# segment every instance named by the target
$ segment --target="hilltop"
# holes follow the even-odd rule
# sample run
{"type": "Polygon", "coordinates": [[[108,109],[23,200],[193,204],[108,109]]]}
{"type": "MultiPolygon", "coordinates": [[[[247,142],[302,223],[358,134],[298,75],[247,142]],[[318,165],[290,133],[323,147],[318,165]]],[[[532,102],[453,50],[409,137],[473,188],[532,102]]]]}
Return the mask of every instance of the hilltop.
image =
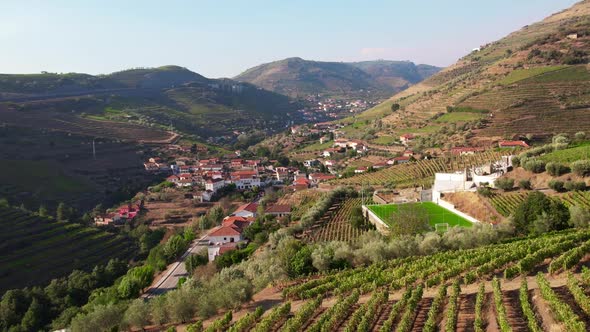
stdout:
{"type": "Polygon", "coordinates": [[[442,140],[453,145],[465,144],[466,140],[477,145],[486,145],[498,139],[520,136],[536,139],[543,139],[557,133],[573,133],[590,129],[590,76],[588,64],[588,50],[590,46],[590,2],[583,1],[568,9],[553,15],[537,23],[529,25],[497,41],[480,46],[451,66],[414,85],[354,119],[349,119],[348,123],[361,119],[380,120],[386,130],[382,130],[376,135],[395,137],[403,133],[412,133],[420,135],[439,134],[444,126],[447,132],[451,125],[464,129],[461,134],[442,140]],[[399,111],[392,112],[392,104],[400,105],[399,111]],[[461,114],[446,114],[459,111],[461,114]]]}
{"type": "Polygon", "coordinates": [[[239,81],[249,82],[268,90],[294,97],[301,97],[311,94],[324,94],[334,96],[357,95],[368,92],[376,96],[383,96],[401,91],[411,85],[419,82],[437,72],[441,68],[427,65],[417,65],[408,61],[388,61],[382,60],[350,63],[340,62],[326,62],[305,60],[300,58],[288,58],[282,60],[260,65],[249,69],[234,78],[239,81]]]}
{"type": "Polygon", "coordinates": [[[253,129],[272,131],[285,126],[289,121],[302,121],[296,112],[299,106],[287,97],[262,89],[247,83],[240,83],[227,79],[209,79],[179,66],[165,66],[156,68],[141,68],[126,70],[106,75],[93,75],[74,73],[59,74],[49,73],[18,75],[0,74],[0,121],[15,125],[27,124],[33,127],[87,134],[87,127],[101,126],[108,122],[107,127],[117,126],[124,121],[143,134],[133,134],[129,131],[104,131],[104,136],[100,135],[100,130],[92,135],[104,137],[147,141],[142,136],[150,136],[149,140],[161,142],[171,138],[170,134],[163,131],[175,131],[191,136],[197,140],[203,140],[212,136],[226,136],[224,143],[231,143],[237,136],[232,132],[249,131],[253,129]],[[214,121],[217,126],[209,126],[214,121]],[[71,127],[64,124],[75,123],[71,127]],[[61,120],[56,124],[56,117],[61,120]]]}

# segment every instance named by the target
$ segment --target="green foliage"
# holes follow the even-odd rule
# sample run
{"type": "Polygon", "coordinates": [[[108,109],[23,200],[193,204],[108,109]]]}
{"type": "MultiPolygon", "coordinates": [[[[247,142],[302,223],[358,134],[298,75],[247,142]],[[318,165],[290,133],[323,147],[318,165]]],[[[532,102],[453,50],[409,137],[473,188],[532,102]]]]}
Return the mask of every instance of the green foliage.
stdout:
{"type": "Polygon", "coordinates": [[[524,315],[527,322],[528,329],[532,332],[539,332],[543,331],[539,325],[538,325],[534,310],[533,309],[530,302],[528,292],[528,287],[526,278],[523,278],[519,291],[519,298],[522,310],[524,315]]]}
{"type": "Polygon", "coordinates": [[[274,325],[276,325],[278,321],[288,316],[290,312],[291,307],[291,303],[288,302],[280,306],[275,307],[270,313],[270,314],[263,318],[252,330],[252,332],[261,332],[270,331],[274,325]]]}
{"type": "Polygon", "coordinates": [[[526,234],[534,232],[536,226],[543,226],[541,222],[549,221],[547,226],[548,230],[561,230],[568,227],[569,216],[569,212],[563,203],[553,200],[549,198],[541,192],[535,191],[528,195],[526,199],[518,206],[513,215],[512,222],[515,227],[517,232],[521,234],[526,234]],[[543,213],[545,213],[545,217],[542,217],[543,213]]]}
{"type": "Polygon", "coordinates": [[[231,311],[228,311],[223,317],[216,320],[206,329],[203,331],[208,332],[222,332],[226,331],[227,328],[231,322],[233,316],[231,311]]]}
{"type": "Polygon", "coordinates": [[[436,296],[433,301],[431,306],[428,312],[428,317],[423,328],[423,331],[428,332],[435,332],[437,328],[437,323],[440,310],[444,303],[447,293],[447,285],[441,285],[436,296]]]}
{"type": "Polygon", "coordinates": [[[550,180],[548,183],[549,188],[550,188],[558,192],[560,192],[564,190],[564,183],[563,181],[555,180],[550,180]]]}
{"type": "Polygon", "coordinates": [[[512,190],[514,186],[514,179],[508,178],[499,178],[495,180],[494,185],[498,188],[503,190],[506,191],[512,190]]]}
{"type": "Polygon", "coordinates": [[[451,294],[449,298],[447,310],[446,315],[446,321],[445,330],[448,332],[456,331],[455,330],[457,326],[458,302],[458,298],[460,294],[460,287],[459,282],[457,279],[452,286],[452,290],[451,294]]]}
{"type": "Polygon", "coordinates": [[[478,187],[477,192],[484,197],[488,197],[488,198],[493,196],[493,191],[488,187],[478,187]]]}
{"type": "Polygon", "coordinates": [[[552,176],[560,176],[569,172],[569,168],[565,165],[559,163],[553,162],[548,162],[545,167],[548,174],[552,176]]]}
{"type": "Polygon", "coordinates": [[[228,331],[229,332],[245,332],[249,330],[256,322],[260,318],[264,312],[264,309],[261,307],[257,307],[254,312],[248,313],[241,318],[232,325],[228,331]]]}
{"type": "Polygon", "coordinates": [[[577,205],[573,205],[569,207],[570,217],[570,225],[577,228],[587,228],[590,224],[590,209],[586,208],[577,205]]]}
{"type": "Polygon", "coordinates": [[[198,266],[205,265],[208,263],[208,255],[206,250],[203,250],[203,251],[197,254],[189,254],[185,260],[185,264],[187,271],[190,275],[192,275],[194,271],[198,266]]]}
{"type": "Polygon", "coordinates": [[[528,179],[523,179],[518,182],[518,187],[521,189],[526,190],[530,190],[532,189],[532,185],[530,180],[528,179]]]}
{"type": "Polygon", "coordinates": [[[494,300],[497,316],[496,316],[500,330],[503,332],[507,332],[512,331],[507,318],[506,310],[503,304],[502,300],[502,296],[500,283],[498,279],[494,278],[492,282],[492,286],[493,290],[494,300]]]}
{"type": "Polygon", "coordinates": [[[535,173],[541,173],[545,171],[545,168],[546,164],[543,160],[533,159],[527,159],[522,166],[525,170],[535,173]]]}
{"type": "Polygon", "coordinates": [[[583,176],[589,176],[590,174],[590,160],[580,160],[573,162],[571,165],[572,170],[576,175],[583,176]]]}
{"type": "Polygon", "coordinates": [[[485,298],[485,284],[481,283],[478,290],[476,297],[475,307],[474,328],[475,332],[483,332],[485,324],[484,316],[482,312],[484,302],[485,298]]]}
{"type": "Polygon", "coordinates": [[[547,301],[558,321],[562,322],[569,331],[579,332],[586,331],[586,324],[576,315],[568,304],[563,302],[557,295],[541,272],[539,272],[536,279],[540,289],[541,294],[544,300],[547,301]]]}

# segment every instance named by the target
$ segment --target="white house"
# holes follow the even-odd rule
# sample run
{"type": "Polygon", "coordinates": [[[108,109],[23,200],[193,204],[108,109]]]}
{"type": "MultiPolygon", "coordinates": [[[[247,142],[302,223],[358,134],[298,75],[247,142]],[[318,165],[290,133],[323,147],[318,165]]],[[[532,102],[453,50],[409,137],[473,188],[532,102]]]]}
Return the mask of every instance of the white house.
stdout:
{"type": "Polygon", "coordinates": [[[205,184],[205,188],[206,190],[214,192],[214,193],[225,186],[225,181],[222,179],[209,179],[205,184]]]}
{"type": "Polygon", "coordinates": [[[258,204],[256,203],[250,203],[242,205],[238,209],[231,215],[234,216],[248,218],[257,216],[257,212],[258,204]]]}

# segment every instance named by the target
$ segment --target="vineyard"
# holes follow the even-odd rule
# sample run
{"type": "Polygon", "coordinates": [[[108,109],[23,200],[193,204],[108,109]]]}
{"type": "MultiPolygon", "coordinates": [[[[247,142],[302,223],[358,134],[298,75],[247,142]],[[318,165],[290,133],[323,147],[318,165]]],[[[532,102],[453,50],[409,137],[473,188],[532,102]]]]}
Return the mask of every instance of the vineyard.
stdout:
{"type": "MultiPolygon", "coordinates": [[[[515,211],[519,204],[525,200],[528,194],[527,192],[516,192],[518,193],[495,194],[490,200],[495,209],[501,214],[506,217],[510,215],[515,211]]],[[[586,208],[590,208],[590,192],[584,191],[573,191],[557,196],[552,196],[552,198],[560,200],[568,207],[575,205],[586,208]]]]}
{"type": "Polygon", "coordinates": [[[0,208],[0,292],[12,288],[19,288],[36,284],[43,284],[54,278],[69,274],[74,269],[90,269],[96,265],[106,263],[111,257],[128,258],[132,255],[134,249],[132,244],[123,238],[97,229],[71,223],[53,221],[14,208],[0,208]]]}
{"type": "Polygon", "coordinates": [[[438,172],[449,172],[456,171],[475,166],[479,166],[494,161],[500,160],[506,153],[491,151],[472,155],[462,156],[448,156],[427,160],[421,160],[417,162],[398,165],[371,173],[365,173],[348,178],[335,180],[331,183],[341,185],[359,185],[363,184],[374,185],[380,185],[393,184],[400,188],[416,186],[430,186],[433,180],[434,174],[438,172]]]}
{"type": "Polygon", "coordinates": [[[353,209],[361,207],[361,198],[350,198],[343,201],[337,201],[313,227],[304,233],[304,239],[309,242],[332,241],[341,241],[352,242],[359,238],[365,231],[354,227],[350,222],[353,209]]]}
{"type": "Polygon", "coordinates": [[[430,256],[402,258],[365,267],[330,273],[291,284],[283,288],[284,302],[254,322],[253,314],[248,315],[233,324],[242,326],[241,320],[247,320],[250,327],[241,331],[457,331],[587,331],[590,326],[590,271],[587,267],[590,250],[590,230],[557,232],[537,237],[515,239],[509,242],[472,249],[442,252],[430,256]]]}

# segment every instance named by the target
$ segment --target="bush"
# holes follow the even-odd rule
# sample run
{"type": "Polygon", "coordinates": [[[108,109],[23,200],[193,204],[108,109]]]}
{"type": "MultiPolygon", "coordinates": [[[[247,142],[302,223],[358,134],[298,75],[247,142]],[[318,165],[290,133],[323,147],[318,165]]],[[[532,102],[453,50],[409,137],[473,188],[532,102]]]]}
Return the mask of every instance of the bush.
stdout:
{"type": "Polygon", "coordinates": [[[564,191],[583,191],[586,189],[586,185],[585,182],[569,181],[568,181],[564,183],[563,188],[564,191]]]}
{"type": "Polygon", "coordinates": [[[492,190],[488,187],[479,187],[477,190],[478,193],[484,197],[491,197],[493,194],[492,190]]]}
{"type": "Polygon", "coordinates": [[[537,191],[532,191],[527,197],[517,208],[514,213],[512,220],[514,226],[517,233],[524,234],[534,233],[541,226],[545,226],[549,230],[562,230],[568,228],[570,216],[569,211],[563,203],[551,199],[541,192],[537,191]],[[548,225],[541,225],[541,222],[548,222],[548,225]]]}
{"type": "Polygon", "coordinates": [[[494,183],[495,187],[496,187],[505,191],[508,191],[513,189],[514,185],[514,179],[508,178],[498,178],[494,183]]]}
{"type": "Polygon", "coordinates": [[[518,184],[518,187],[521,189],[526,190],[530,190],[532,189],[532,185],[530,181],[531,180],[525,179],[527,180],[520,180],[518,184]]]}
{"type": "Polygon", "coordinates": [[[586,176],[590,175],[590,160],[580,160],[572,163],[572,171],[577,175],[582,176],[586,176]]]}
{"type": "Polygon", "coordinates": [[[564,190],[564,182],[562,181],[554,180],[550,180],[548,184],[549,188],[550,188],[558,192],[560,192],[564,190]]]}
{"type": "Polygon", "coordinates": [[[534,173],[541,173],[545,171],[545,168],[546,164],[544,161],[535,159],[529,159],[524,163],[523,168],[528,171],[530,171],[534,173]]]}
{"type": "Polygon", "coordinates": [[[521,158],[519,156],[516,156],[512,157],[512,163],[513,167],[517,167],[521,166],[521,158]]]}
{"type": "Polygon", "coordinates": [[[553,162],[548,162],[545,167],[547,172],[552,176],[559,176],[567,173],[571,170],[567,166],[562,164],[553,162]]]}

